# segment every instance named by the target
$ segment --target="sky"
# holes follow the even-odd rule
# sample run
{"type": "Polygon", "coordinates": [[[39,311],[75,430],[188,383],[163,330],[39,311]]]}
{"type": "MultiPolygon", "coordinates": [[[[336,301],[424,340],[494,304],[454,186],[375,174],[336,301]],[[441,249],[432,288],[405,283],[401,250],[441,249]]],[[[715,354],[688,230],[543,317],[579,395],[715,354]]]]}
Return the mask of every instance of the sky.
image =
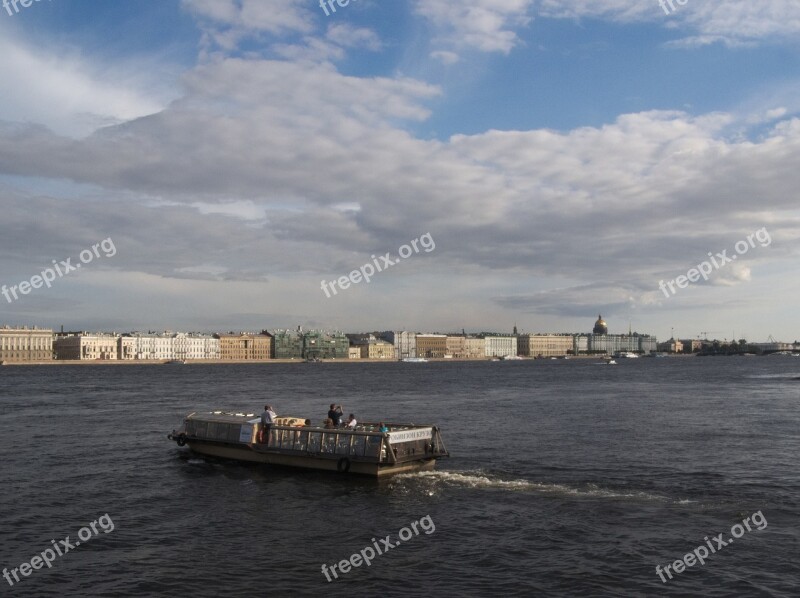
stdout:
{"type": "Polygon", "coordinates": [[[7,1],[0,14],[0,324],[108,331],[150,330],[217,331],[307,327],[359,331],[399,329],[433,332],[461,331],[589,332],[601,312],[612,334],[632,330],[667,337],[800,340],[798,256],[800,249],[800,4],[795,0],[663,0],[374,0],[322,3],[312,0],[37,0],[27,7],[7,1]]]}

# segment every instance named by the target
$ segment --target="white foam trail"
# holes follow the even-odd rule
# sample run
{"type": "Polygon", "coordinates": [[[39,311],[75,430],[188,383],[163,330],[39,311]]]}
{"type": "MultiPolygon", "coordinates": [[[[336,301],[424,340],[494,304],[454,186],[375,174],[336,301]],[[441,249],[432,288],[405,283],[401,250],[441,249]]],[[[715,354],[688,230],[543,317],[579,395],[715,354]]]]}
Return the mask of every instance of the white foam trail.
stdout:
{"type": "MultiPolygon", "coordinates": [[[[434,484],[466,487],[475,489],[490,488],[504,489],[512,491],[526,491],[549,494],[554,494],[581,497],[618,498],[672,502],[668,497],[637,491],[624,492],[601,488],[594,485],[589,485],[583,488],[577,488],[562,484],[537,482],[522,479],[510,480],[505,480],[488,476],[481,472],[467,472],[433,471],[396,475],[397,480],[414,480],[429,481],[434,484]]],[[[682,505],[693,501],[680,500],[682,505]]]]}

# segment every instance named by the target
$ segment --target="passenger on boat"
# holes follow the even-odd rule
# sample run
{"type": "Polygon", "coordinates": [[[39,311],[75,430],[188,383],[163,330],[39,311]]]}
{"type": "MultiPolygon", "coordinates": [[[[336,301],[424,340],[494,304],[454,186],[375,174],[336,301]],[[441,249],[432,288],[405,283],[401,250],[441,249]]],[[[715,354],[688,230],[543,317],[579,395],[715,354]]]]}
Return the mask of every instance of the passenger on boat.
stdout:
{"type": "Polygon", "coordinates": [[[324,428],[329,429],[335,428],[335,426],[332,419],[327,417],[324,421],[324,428]]]}
{"type": "Polygon", "coordinates": [[[331,404],[327,417],[331,419],[335,427],[341,425],[343,416],[343,409],[341,405],[331,404]]]}
{"type": "Polygon", "coordinates": [[[385,433],[389,432],[389,428],[386,426],[384,422],[380,422],[379,425],[379,430],[381,433],[385,433]]]}
{"type": "Polygon", "coordinates": [[[347,426],[348,428],[355,429],[356,425],[357,425],[357,421],[353,413],[352,415],[352,412],[349,416],[347,426]]]}
{"type": "Polygon", "coordinates": [[[271,405],[266,405],[261,416],[261,420],[262,426],[260,442],[263,444],[269,444],[269,438],[270,430],[277,416],[271,405]]]}

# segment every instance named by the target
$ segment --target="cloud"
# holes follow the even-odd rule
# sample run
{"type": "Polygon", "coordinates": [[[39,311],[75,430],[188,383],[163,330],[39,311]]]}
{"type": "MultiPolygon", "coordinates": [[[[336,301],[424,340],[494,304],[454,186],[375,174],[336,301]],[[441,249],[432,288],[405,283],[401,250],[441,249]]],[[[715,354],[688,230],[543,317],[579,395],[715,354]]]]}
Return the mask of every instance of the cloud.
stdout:
{"type": "Polygon", "coordinates": [[[310,34],[314,29],[314,16],[308,8],[308,3],[302,0],[182,0],[182,5],[187,12],[196,16],[201,24],[206,38],[205,42],[207,47],[215,45],[226,51],[236,50],[243,39],[264,34],[279,36],[294,34],[310,34]]]}
{"type": "MultiPolygon", "coordinates": [[[[117,64],[111,73],[99,62],[91,62],[77,52],[68,48],[48,48],[32,47],[10,35],[2,35],[0,39],[0,78],[3,82],[3,111],[0,117],[9,122],[31,122],[43,124],[62,134],[79,137],[88,134],[100,127],[117,124],[160,111],[167,103],[172,93],[168,85],[161,86],[152,76],[153,59],[142,59],[137,63],[117,64]]],[[[161,69],[169,71],[169,66],[161,65],[161,69]]]]}
{"type": "Polygon", "coordinates": [[[431,58],[441,61],[445,65],[451,65],[459,62],[460,58],[456,53],[448,51],[435,51],[430,54],[431,58]]]}
{"type": "Polygon", "coordinates": [[[458,47],[474,48],[486,52],[499,52],[507,55],[520,41],[514,29],[527,26],[531,19],[528,13],[534,0],[474,0],[470,2],[453,2],[449,0],[416,0],[415,8],[416,13],[428,19],[438,30],[439,41],[458,47]]]}
{"type": "Polygon", "coordinates": [[[724,2],[710,2],[699,0],[690,0],[682,7],[675,1],[675,11],[667,7],[668,14],[655,2],[642,2],[638,0],[604,0],[600,2],[593,0],[540,0],[538,6],[541,16],[552,18],[596,18],[621,23],[650,22],[659,23],[682,32],[689,31],[693,32],[682,39],[671,43],[675,46],[697,46],[720,42],[730,46],[752,45],[756,43],[793,42],[800,33],[800,3],[793,0],[728,0],[724,2]]]}
{"type": "MultiPolygon", "coordinates": [[[[429,231],[436,240],[437,251],[407,263],[347,297],[348,310],[379,316],[376,298],[402,302],[407,315],[422,281],[430,281],[431,297],[451,307],[454,295],[464,296],[462,317],[487,318],[513,308],[570,317],[587,308],[620,311],[659,305],[657,280],[675,278],[713,251],[720,251],[765,224],[775,240],[768,250],[750,253],[717,280],[696,293],[736,291],[758,277],[764,262],[780,270],[800,235],[794,198],[785,190],[800,187],[800,121],[778,110],[769,111],[769,127],[756,138],[731,139],[727,133],[743,121],[730,113],[689,114],[664,110],[625,114],[604,125],[559,132],[545,129],[492,131],[440,140],[418,139],[405,130],[406,122],[424,122],[441,90],[422,81],[401,77],[356,78],[339,72],[333,65],[230,58],[203,63],[184,76],[185,94],[158,113],[113,126],[78,141],[34,125],[0,124],[0,175],[71,181],[103,190],[103,197],[51,198],[0,187],[2,205],[0,269],[11,283],[28,278],[54,259],[63,259],[104,238],[112,236],[119,252],[96,280],[118,271],[141,274],[157,295],[159,286],[214,293],[203,305],[223,300],[231,283],[257,297],[247,284],[269,290],[270,298],[317,315],[331,308],[315,304],[320,278],[339,276],[429,231]]],[[[456,323],[453,308],[425,312],[425,317],[456,323]]],[[[113,295],[113,277],[104,286],[113,295]]],[[[244,304],[227,309],[247,312],[244,304]]]]}

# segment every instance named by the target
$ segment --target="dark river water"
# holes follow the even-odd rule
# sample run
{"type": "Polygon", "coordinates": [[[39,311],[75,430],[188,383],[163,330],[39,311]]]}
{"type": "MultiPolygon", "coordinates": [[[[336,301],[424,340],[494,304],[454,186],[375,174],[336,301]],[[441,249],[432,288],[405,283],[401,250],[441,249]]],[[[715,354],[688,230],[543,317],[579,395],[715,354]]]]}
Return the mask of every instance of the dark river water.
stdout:
{"type": "Polygon", "coordinates": [[[614,368],[582,360],[461,363],[314,364],[0,367],[0,485],[0,561],[14,585],[0,577],[2,596],[640,596],[800,596],[800,357],[624,359],[614,368]],[[438,424],[451,455],[431,473],[406,475],[379,482],[333,474],[293,471],[201,458],[165,439],[188,412],[216,408],[259,412],[267,401],[281,414],[322,419],[333,400],[365,421],[382,419],[438,424]],[[345,573],[339,563],[357,553],[365,555],[345,573]],[[338,578],[323,573],[321,565],[337,565],[338,578]]]}

